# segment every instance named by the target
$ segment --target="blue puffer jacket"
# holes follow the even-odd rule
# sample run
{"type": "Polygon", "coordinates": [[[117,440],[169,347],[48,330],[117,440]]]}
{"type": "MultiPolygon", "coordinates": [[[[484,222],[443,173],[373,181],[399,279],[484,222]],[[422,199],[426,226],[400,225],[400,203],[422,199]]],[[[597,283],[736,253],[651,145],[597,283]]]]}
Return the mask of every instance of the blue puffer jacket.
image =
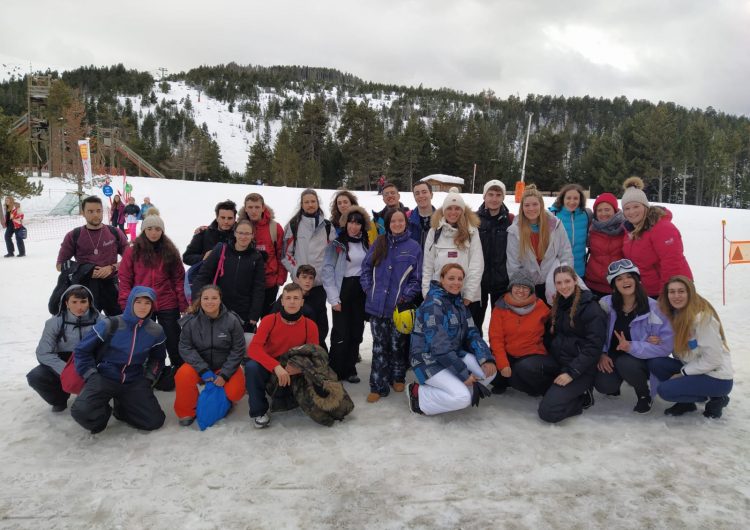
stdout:
{"type": "MultiPolygon", "coordinates": [[[[648,300],[650,312],[646,314],[636,316],[630,324],[630,355],[640,359],[648,359],[658,357],[668,357],[673,349],[674,333],[668,320],[659,309],[656,301],[650,298],[648,300]],[[652,344],[646,340],[650,336],[658,336],[662,341],[657,345],[652,344]]],[[[608,328],[607,337],[603,350],[606,354],[609,350],[617,315],[612,305],[612,296],[608,295],[599,300],[600,306],[608,316],[608,328]]]]}
{"type": "Polygon", "coordinates": [[[374,269],[372,263],[372,256],[378,240],[371,246],[362,264],[360,283],[366,295],[365,311],[369,314],[376,317],[392,316],[393,311],[397,304],[412,301],[421,290],[422,250],[419,244],[411,238],[408,228],[405,232],[397,236],[387,233],[388,251],[386,256],[374,269]]]}
{"type": "Polygon", "coordinates": [[[410,361],[417,379],[422,383],[446,368],[463,382],[471,375],[462,358],[468,353],[473,353],[480,364],[486,361],[495,362],[491,352],[474,324],[470,313],[464,304],[461,294],[453,295],[444,290],[437,281],[432,281],[426,299],[416,312],[414,329],[411,335],[410,361]]]}
{"type": "Polygon", "coordinates": [[[133,312],[133,305],[136,297],[149,297],[154,303],[156,299],[155,291],[147,287],[137,286],[131,290],[123,315],[101,319],[79,344],[74,351],[76,371],[85,379],[97,372],[106,378],[123,383],[127,383],[145,375],[149,380],[156,380],[163,366],[166,352],[165,345],[166,337],[162,327],[148,317],[140,320],[133,312]],[[105,341],[109,321],[113,321],[115,328],[107,345],[101,348],[105,341]]]}
{"type": "Polygon", "coordinates": [[[559,210],[555,206],[551,206],[548,210],[561,220],[568,236],[574,259],[574,267],[577,274],[582,278],[585,276],[585,260],[590,220],[592,215],[590,210],[584,210],[579,208],[572,212],[564,207],[559,210]]]}

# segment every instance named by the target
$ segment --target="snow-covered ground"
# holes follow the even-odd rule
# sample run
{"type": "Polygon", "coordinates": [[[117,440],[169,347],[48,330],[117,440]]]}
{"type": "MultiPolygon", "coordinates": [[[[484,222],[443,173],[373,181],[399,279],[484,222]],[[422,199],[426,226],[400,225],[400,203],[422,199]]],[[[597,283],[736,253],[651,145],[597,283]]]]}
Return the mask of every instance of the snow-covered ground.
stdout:
{"type": "MultiPolygon", "coordinates": [[[[249,422],[245,401],[226,419],[206,431],[179,427],[172,409],[174,393],[156,393],[169,419],[161,430],[145,435],[113,419],[105,432],[93,436],[81,429],[66,413],[56,414],[27,386],[24,375],[36,364],[34,350],[47,315],[46,302],[57,277],[54,265],[60,239],[77,221],[59,221],[54,227],[42,214],[63,195],[66,184],[49,182],[43,197],[23,202],[29,217],[28,258],[0,260],[4,302],[0,306],[0,454],[0,528],[399,528],[745,528],[750,520],[750,414],[748,410],[750,267],[739,265],[728,268],[728,305],[721,306],[721,219],[726,219],[730,239],[750,239],[750,212],[670,205],[700,290],[719,310],[732,347],[736,376],[732,400],[721,421],[706,420],[700,413],[674,419],[663,416],[665,404],[658,399],[650,416],[633,415],[633,391],[625,386],[622,398],[610,399],[598,395],[595,407],[557,426],[544,425],[536,416],[537,400],[512,391],[483,401],[479,408],[430,418],[410,415],[404,395],[395,393],[375,404],[365,403],[372,340],[367,330],[359,370],[365,382],[347,386],[357,407],[344,422],[325,429],[296,411],[274,415],[272,428],[257,432],[249,422]]],[[[215,202],[229,198],[239,201],[251,190],[262,193],[284,223],[298,205],[299,189],[292,189],[130,178],[138,203],[145,194],[161,209],[169,235],[183,251],[195,226],[211,221],[215,202]]],[[[357,192],[365,207],[380,209],[382,202],[374,193],[357,192]]],[[[481,196],[464,196],[473,208],[481,202],[481,196]]],[[[333,192],[322,190],[324,211],[333,192]]],[[[412,194],[402,194],[403,203],[413,207],[412,194]]]]}

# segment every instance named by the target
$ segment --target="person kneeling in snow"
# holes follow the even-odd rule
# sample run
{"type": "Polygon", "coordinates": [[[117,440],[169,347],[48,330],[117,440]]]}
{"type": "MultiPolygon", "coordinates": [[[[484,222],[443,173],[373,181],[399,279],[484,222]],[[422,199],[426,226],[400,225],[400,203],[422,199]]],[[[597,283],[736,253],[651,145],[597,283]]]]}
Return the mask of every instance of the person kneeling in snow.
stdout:
{"type": "Polygon", "coordinates": [[[464,269],[456,263],[448,263],[440,270],[440,282],[432,281],[426,299],[416,312],[414,329],[411,338],[410,361],[419,383],[411,383],[408,388],[409,405],[412,412],[431,415],[462,409],[478,403],[478,399],[489,394],[485,386],[495,378],[497,371],[492,353],[475,326],[470,313],[464,302],[461,294],[464,278],[464,269]]]}
{"type": "Polygon", "coordinates": [[[277,376],[279,388],[291,385],[291,377],[298,375],[302,372],[293,365],[282,366],[278,358],[292,348],[308,344],[318,344],[318,329],[315,322],[302,315],[301,310],[303,303],[303,291],[299,285],[292,283],[286,285],[282,292],[282,312],[268,315],[262,319],[257,331],[248,348],[248,360],[245,365],[246,388],[249,399],[249,412],[256,428],[264,428],[270,425],[269,404],[266,395],[266,387],[272,372],[277,376]]]}
{"type": "Polygon", "coordinates": [[[27,375],[28,384],[52,407],[52,412],[61,412],[67,408],[68,393],[63,390],[61,383],[61,375],[73,351],[82,339],[88,334],[99,318],[99,313],[94,307],[92,294],[86,287],[76,284],[69,287],[62,295],[58,314],[46,321],[44,329],[36,350],[36,355],[40,364],[31,370],[27,375]]]}
{"type": "Polygon", "coordinates": [[[165,415],[154,395],[152,387],[164,365],[166,353],[165,343],[166,337],[162,327],[150,319],[156,299],[155,291],[147,287],[137,286],[131,290],[123,315],[108,318],[99,322],[74,350],[76,370],[85,381],[85,386],[71,408],[71,415],[81,426],[95,434],[104,430],[111,415],[139,429],[150,431],[160,428],[164,423],[165,415]],[[110,400],[114,400],[114,411],[110,404],[110,400]]]}

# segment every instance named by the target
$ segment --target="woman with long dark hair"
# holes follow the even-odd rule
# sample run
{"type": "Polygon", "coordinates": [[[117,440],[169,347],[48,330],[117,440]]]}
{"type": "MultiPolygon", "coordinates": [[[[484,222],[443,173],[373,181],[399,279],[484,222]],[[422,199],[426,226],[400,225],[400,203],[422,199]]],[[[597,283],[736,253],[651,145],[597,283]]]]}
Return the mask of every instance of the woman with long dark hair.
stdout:
{"type": "Polygon", "coordinates": [[[369,314],[373,341],[372,363],[370,378],[370,392],[366,401],[373,403],[388,395],[392,386],[394,391],[401,392],[405,389],[406,355],[406,335],[399,331],[394,321],[394,310],[413,301],[421,289],[422,250],[419,244],[410,237],[405,213],[397,209],[387,210],[384,221],[386,232],[378,237],[362,263],[360,282],[366,296],[365,311],[369,314]]]}
{"type": "Polygon", "coordinates": [[[703,415],[714,419],[721,418],[723,410],[729,403],[729,395],[733,386],[733,370],[725,333],[719,315],[711,303],[697,293],[691,279],[684,276],[674,276],[663,286],[658,305],[668,317],[674,331],[673,358],[656,358],[650,366],[651,371],[661,381],[657,392],[665,401],[676,402],[673,406],[665,410],[666,415],[678,416],[697,409],[695,402],[706,402],[703,415]]]}
{"type": "MultiPolygon", "coordinates": [[[[346,227],[340,224],[341,219],[351,207],[359,206],[358,200],[355,194],[348,190],[343,189],[336,192],[331,201],[330,209],[331,213],[330,220],[338,235],[340,235],[346,231],[346,227]]],[[[370,227],[367,229],[368,245],[372,244],[377,236],[377,229],[373,223],[370,223],[370,227]]]]}
{"type": "MultiPolygon", "coordinates": [[[[139,285],[152,288],[157,295],[153,310],[156,321],[163,327],[166,337],[166,346],[170,361],[171,368],[166,368],[160,380],[171,381],[171,373],[183,363],[178,348],[180,329],[178,322],[181,312],[185,311],[188,305],[184,292],[184,270],[179,251],[171,240],[164,232],[164,223],[160,216],[150,215],[142,222],[141,233],[130,247],[125,250],[119,269],[119,304],[124,311],[132,288],[139,285]]],[[[171,389],[171,382],[164,389],[171,389]]]]}
{"type": "Polygon", "coordinates": [[[640,414],[651,412],[652,400],[649,385],[649,363],[656,358],[669,356],[672,350],[673,336],[671,325],[654,300],[649,298],[640,280],[640,272],[630,260],[622,259],[609,264],[607,279],[612,286],[613,294],[602,298],[599,303],[608,317],[607,339],[597,367],[595,386],[600,393],[616,396],[620,394],[620,389],[623,379],[634,388],[637,400],[633,411],[640,414]]]}
{"type": "Polygon", "coordinates": [[[327,248],[322,271],[323,283],[332,312],[333,322],[329,360],[330,365],[340,380],[347,380],[352,383],[358,383],[360,379],[357,374],[356,363],[359,356],[359,347],[363,336],[365,317],[365,295],[360,282],[363,261],[369,248],[367,233],[371,223],[367,211],[358,206],[352,206],[340,217],[340,224],[343,231],[327,248]]]}
{"type": "Polygon", "coordinates": [[[124,213],[125,206],[121,199],[120,195],[116,194],[113,198],[110,207],[110,222],[111,226],[116,227],[125,232],[125,211],[124,213]]]}

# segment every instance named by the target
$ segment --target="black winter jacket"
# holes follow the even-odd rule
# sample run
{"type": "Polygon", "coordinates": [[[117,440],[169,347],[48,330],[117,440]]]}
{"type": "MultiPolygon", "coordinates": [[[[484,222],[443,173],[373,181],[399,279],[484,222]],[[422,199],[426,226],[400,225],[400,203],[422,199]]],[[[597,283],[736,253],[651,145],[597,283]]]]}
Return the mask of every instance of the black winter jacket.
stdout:
{"type": "Polygon", "coordinates": [[[573,298],[561,299],[557,311],[554,334],[550,333],[548,323],[544,341],[548,351],[555,359],[561,367],[563,372],[567,373],[574,379],[585,373],[593,371],[602,353],[607,336],[607,317],[590,291],[583,289],[574,319],[574,327],[570,327],[570,314],[573,298]]]}
{"type": "Polygon", "coordinates": [[[501,294],[507,291],[509,282],[506,264],[507,229],[512,224],[513,216],[504,204],[502,204],[498,215],[493,217],[483,203],[476,212],[480,219],[479,233],[482,246],[484,261],[484,270],[481,282],[482,291],[501,294]]]}
{"type": "Polygon", "coordinates": [[[206,252],[213,249],[219,243],[231,243],[234,239],[234,234],[233,230],[225,231],[219,230],[216,219],[206,229],[194,235],[182,257],[184,263],[188,265],[193,265],[201,261],[206,252]]]}
{"type": "Polygon", "coordinates": [[[241,322],[238,315],[228,309],[222,304],[219,314],[215,319],[208,317],[201,308],[196,314],[186,316],[179,321],[182,328],[180,337],[179,352],[183,359],[201,375],[206,372],[220,370],[220,374],[226,381],[236,372],[245,356],[245,341],[241,322]]]}
{"type": "MultiPolygon", "coordinates": [[[[222,301],[227,308],[238,314],[245,330],[249,330],[249,321],[257,322],[260,318],[265,294],[265,266],[263,256],[252,245],[244,251],[237,251],[233,244],[227,244],[223,266],[223,270],[216,282],[221,289],[223,294],[222,301]]],[[[193,293],[197,293],[202,286],[212,283],[218,267],[222,252],[223,242],[214,247],[211,253],[202,266],[193,284],[193,293]]]]}

